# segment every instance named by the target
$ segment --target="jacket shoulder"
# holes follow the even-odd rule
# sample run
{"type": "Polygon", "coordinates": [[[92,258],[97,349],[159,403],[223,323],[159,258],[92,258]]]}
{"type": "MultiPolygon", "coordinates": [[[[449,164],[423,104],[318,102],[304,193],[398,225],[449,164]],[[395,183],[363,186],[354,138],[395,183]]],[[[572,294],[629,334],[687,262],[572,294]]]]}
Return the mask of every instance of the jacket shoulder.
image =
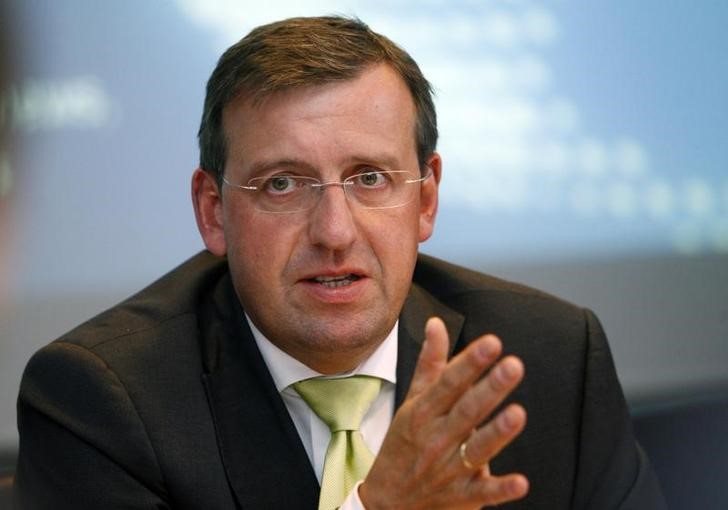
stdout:
{"type": "Polygon", "coordinates": [[[422,288],[437,299],[449,306],[456,308],[465,307],[467,312],[472,305],[481,308],[485,305],[492,307],[504,302],[508,306],[524,306],[529,308],[530,312],[536,311],[533,307],[543,306],[562,314],[583,316],[583,309],[551,294],[525,285],[492,276],[426,255],[420,253],[413,278],[414,284],[422,288]]]}
{"type": "Polygon", "coordinates": [[[105,343],[118,338],[135,335],[179,322],[185,322],[201,312],[218,286],[228,273],[228,268],[226,260],[203,251],[190,258],[137,293],[85,322],[58,338],[55,342],[72,343],[90,349],[94,349],[105,343]]]}
{"type": "Polygon", "coordinates": [[[486,333],[496,334],[503,343],[505,352],[516,353],[530,365],[545,368],[538,372],[555,380],[571,377],[583,367],[590,337],[596,334],[603,335],[599,321],[590,311],[542,291],[487,275],[427,256],[420,256],[414,276],[415,285],[446,307],[463,316],[463,324],[460,336],[460,346],[486,333]],[[561,359],[563,363],[543,363],[547,359],[561,359]]]}

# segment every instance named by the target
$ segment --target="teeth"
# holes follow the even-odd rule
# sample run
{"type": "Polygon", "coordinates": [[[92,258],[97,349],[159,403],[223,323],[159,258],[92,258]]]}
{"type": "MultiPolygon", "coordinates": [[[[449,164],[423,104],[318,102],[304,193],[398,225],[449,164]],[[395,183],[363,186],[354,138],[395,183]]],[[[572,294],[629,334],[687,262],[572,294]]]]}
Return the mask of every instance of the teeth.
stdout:
{"type": "Polygon", "coordinates": [[[341,275],[343,276],[327,277],[324,276],[316,277],[315,280],[320,283],[323,282],[330,282],[334,281],[347,279],[350,275],[341,275]]]}
{"type": "Polygon", "coordinates": [[[349,285],[354,281],[358,280],[358,276],[351,274],[336,276],[331,277],[327,276],[321,276],[313,278],[312,280],[329,288],[335,288],[349,285]]]}

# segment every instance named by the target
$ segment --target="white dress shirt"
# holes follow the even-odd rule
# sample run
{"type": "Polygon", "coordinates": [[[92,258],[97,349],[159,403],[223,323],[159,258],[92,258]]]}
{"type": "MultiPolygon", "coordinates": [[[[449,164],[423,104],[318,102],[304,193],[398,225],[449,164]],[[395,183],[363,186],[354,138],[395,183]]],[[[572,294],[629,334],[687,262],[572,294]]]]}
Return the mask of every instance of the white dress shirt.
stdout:
{"type": "MultiPolygon", "coordinates": [[[[290,414],[320,484],[322,478],[325,455],[331,436],[329,428],[310,408],[291,385],[299,381],[322,375],[289,355],[277,347],[261,333],[246,314],[247,320],[259,349],[276,386],[290,414]]],[[[360,429],[365,443],[374,455],[378,453],[392,419],[394,411],[396,376],[398,333],[398,322],[372,355],[350,372],[335,375],[335,377],[345,377],[355,375],[366,375],[381,378],[382,384],[380,392],[363,418],[360,429]]],[[[339,508],[343,510],[363,510],[364,508],[358,496],[358,483],[339,508]]]]}

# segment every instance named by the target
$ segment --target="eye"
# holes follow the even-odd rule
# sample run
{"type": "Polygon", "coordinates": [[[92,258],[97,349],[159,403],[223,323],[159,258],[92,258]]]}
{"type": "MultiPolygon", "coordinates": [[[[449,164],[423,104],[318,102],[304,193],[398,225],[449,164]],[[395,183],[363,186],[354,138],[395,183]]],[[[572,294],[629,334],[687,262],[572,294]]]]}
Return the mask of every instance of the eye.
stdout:
{"type": "Polygon", "coordinates": [[[275,194],[283,194],[290,193],[296,190],[301,185],[296,178],[297,177],[285,175],[280,175],[267,178],[262,187],[264,191],[275,194]]]}
{"type": "Polygon", "coordinates": [[[355,184],[364,187],[370,188],[379,187],[383,186],[387,184],[388,178],[387,174],[383,172],[377,172],[373,171],[360,174],[355,177],[355,184]]]}

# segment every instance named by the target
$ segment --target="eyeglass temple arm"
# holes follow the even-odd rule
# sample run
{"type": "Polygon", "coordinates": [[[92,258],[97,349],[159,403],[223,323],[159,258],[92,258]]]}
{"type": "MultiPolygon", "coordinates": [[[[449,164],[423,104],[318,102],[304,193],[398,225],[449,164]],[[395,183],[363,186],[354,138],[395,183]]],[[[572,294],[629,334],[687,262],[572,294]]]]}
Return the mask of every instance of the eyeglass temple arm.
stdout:
{"type": "Polygon", "coordinates": [[[255,191],[256,190],[260,188],[257,186],[250,186],[239,184],[234,184],[229,181],[223,176],[222,179],[223,183],[228,186],[236,188],[255,191]]]}
{"type": "Polygon", "coordinates": [[[428,178],[432,175],[432,171],[428,169],[428,170],[427,174],[419,178],[415,179],[409,179],[405,180],[405,183],[413,183],[422,182],[428,178]]]}

